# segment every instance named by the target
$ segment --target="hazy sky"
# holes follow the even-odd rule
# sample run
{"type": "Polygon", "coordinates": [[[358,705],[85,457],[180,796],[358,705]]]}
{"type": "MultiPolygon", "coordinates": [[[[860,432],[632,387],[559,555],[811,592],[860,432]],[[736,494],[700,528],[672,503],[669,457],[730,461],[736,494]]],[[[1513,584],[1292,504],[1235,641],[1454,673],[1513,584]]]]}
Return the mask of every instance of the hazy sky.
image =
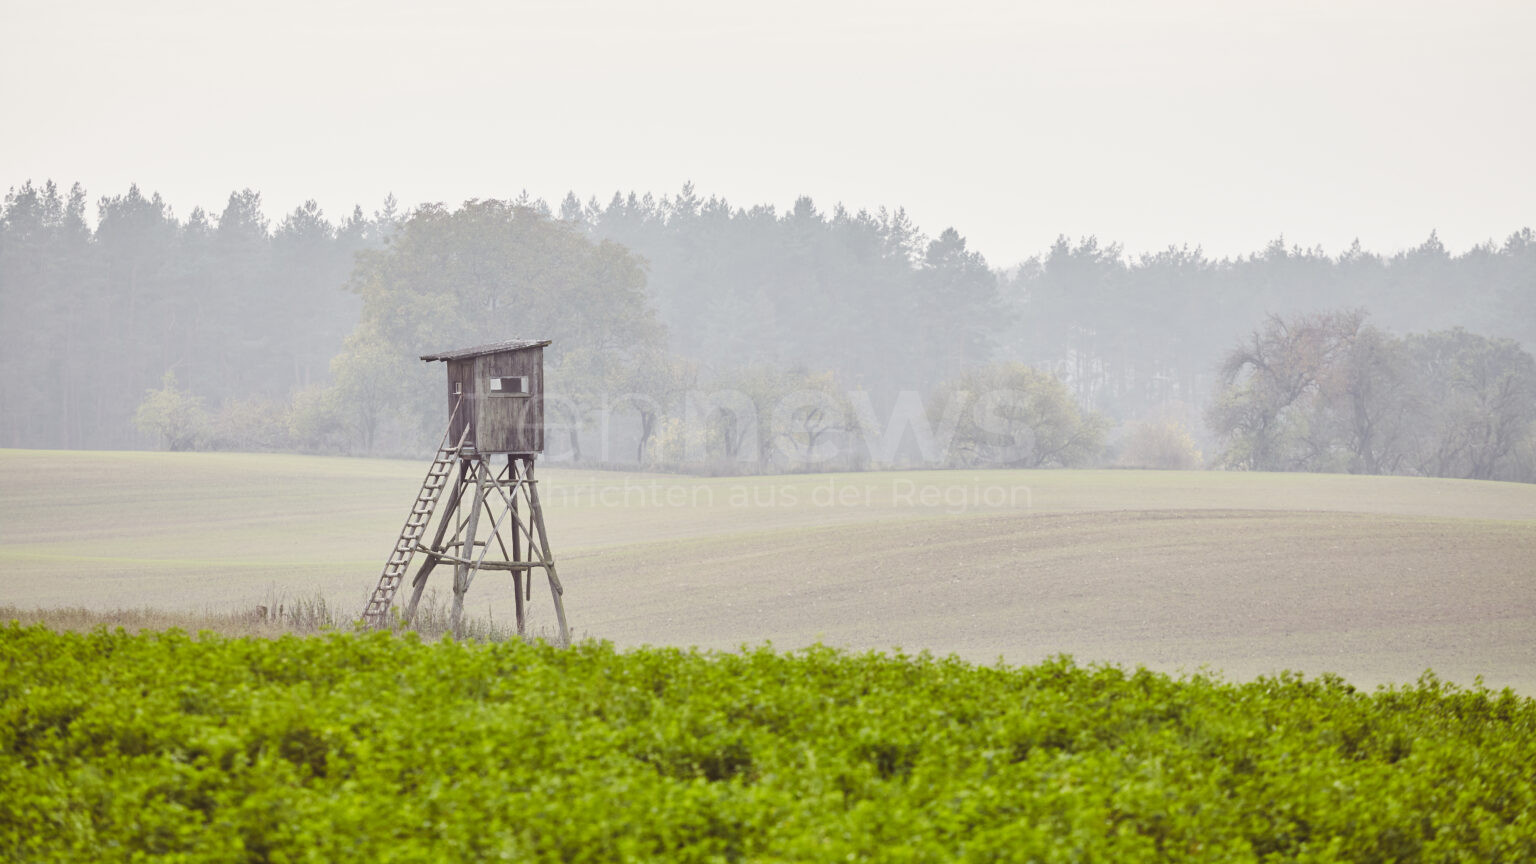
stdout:
{"type": "Polygon", "coordinates": [[[197,204],[218,213],[232,188],[257,188],[273,221],[312,196],[334,219],[359,203],[370,212],[392,191],[404,204],[515,196],[523,188],[554,203],[568,190],[606,200],[616,189],[673,193],[687,180],[738,205],[789,204],[802,193],[824,208],[903,206],[929,235],[953,225],[999,267],[1043,251],[1058,234],[1100,236],[1138,252],[1186,242],[1218,255],[1254,251],[1276,236],[1338,252],[1357,236],[1366,247],[1388,252],[1419,244],[1433,229],[1455,251],[1536,222],[1536,2],[1149,2],[756,2],[323,2],[92,2],[0,0],[1,186],[49,178],[83,182],[93,199],[137,184],[162,193],[183,218],[197,204]]]}

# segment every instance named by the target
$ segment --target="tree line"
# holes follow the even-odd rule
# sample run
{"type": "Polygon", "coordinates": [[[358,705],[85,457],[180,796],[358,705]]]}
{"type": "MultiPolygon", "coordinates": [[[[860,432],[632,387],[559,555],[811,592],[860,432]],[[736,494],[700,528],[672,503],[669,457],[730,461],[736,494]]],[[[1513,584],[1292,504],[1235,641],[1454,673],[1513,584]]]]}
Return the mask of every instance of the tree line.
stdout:
{"type": "Polygon", "coordinates": [[[1428,458],[1400,442],[1321,446],[1323,402],[1340,429],[1339,377],[1330,371],[1256,427],[1232,420],[1233,405],[1262,402],[1256,366],[1229,363],[1234,343],[1322,310],[1371,309],[1373,326],[1354,330],[1393,345],[1389,365],[1407,371],[1425,340],[1484,338],[1516,361],[1536,339],[1536,239],[1528,229],[1453,256],[1433,235],[1417,248],[1386,257],[1354,247],[1337,256],[1275,242],[1251,256],[1215,259],[1189,247],[1133,257],[1094,238],[1057,240],[1047,252],[1010,269],[996,269],[953,228],[929,238],[901,211],[821,211],[806,197],[785,211],[700,197],[690,185],[669,196],[616,194],[605,203],[568,196],[555,208],[528,196],[398,211],[394,203],[332,223],[310,202],[271,226],[254,191],[236,192],[216,217],[199,210],[179,221],[157,196],[138,191],[98,199],[94,228],[87,222],[85,191],[47,184],[11,189],[0,212],[0,442],[8,446],[111,447],[161,445],[406,454],[441,431],[440,370],[415,361],[419,353],[518,336],[549,337],[550,437],[564,459],[671,467],[709,462],[731,471],[924,462],[973,465],[1194,464],[1202,448],[1229,467],[1510,475],[1529,431],[1511,423],[1508,452],[1494,460],[1428,458]],[[1019,397],[976,399],[947,419],[945,407],[982,389],[1019,397]],[[700,394],[740,394],[751,410],[700,394]],[[198,434],[166,435],[168,417],[198,434]]]}
{"type": "Polygon", "coordinates": [[[198,398],[228,411],[262,413],[330,380],[329,363],[356,322],[360,301],[341,289],[353,265],[354,252],[379,246],[398,218],[390,203],[371,217],[357,209],[347,218],[333,223],[310,201],[272,225],[263,213],[259,192],[235,191],[217,215],[198,208],[179,220],[157,194],[146,197],[137,187],[96,200],[94,226],[88,221],[86,192],[77,184],[66,192],[51,182],[10,189],[0,213],[0,442],[9,447],[100,448],[142,445],[131,421],[147,390],[168,374],[198,398]]]}
{"type": "Polygon", "coordinates": [[[1433,234],[1418,247],[1388,256],[1362,250],[1357,243],[1339,255],[1287,245],[1281,239],[1250,255],[1212,260],[1197,249],[1175,248],[1133,258],[1092,238],[1076,242],[1059,239],[1047,253],[1006,274],[1006,293],[1019,315],[1001,350],[1008,357],[1059,373],[1082,402],[1122,422],[1154,415],[1174,404],[1183,407],[1182,419],[1194,428],[1219,389],[1218,369],[1229,346],[1273,315],[1294,316],[1339,309],[1367,309],[1381,329],[1401,334],[1462,328],[1488,337],[1513,339],[1531,350],[1536,344],[1536,236],[1526,228],[1496,244],[1491,242],[1453,256],[1433,234]]]}
{"type": "Polygon", "coordinates": [[[1222,387],[1208,411],[1208,424],[1226,442],[1221,464],[1253,470],[1343,472],[1536,481],[1536,360],[1511,339],[1492,339],[1457,328],[1398,337],[1368,324],[1361,309],[1287,317],[1274,316],[1226,355],[1219,371],[1222,387]]]}
{"type": "Polygon", "coordinates": [[[1433,234],[1414,249],[1383,256],[1354,245],[1337,256],[1276,240],[1250,255],[1216,259],[1188,246],[1135,256],[1095,238],[1058,238],[1045,253],[1012,267],[994,268],[952,228],[930,239],[900,210],[822,212],[806,197],[781,214],[771,206],[736,207],[720,197],[702,198],[687,184],[671,197],[616,193],[606,203],[567,196],[554,211],[536,199],[526,204],[599,238],[618,242],[648,262],[648,289],[676,350],[709,367],[756,363],[833,370],[847,383],[879,392],[930,388],[977,365],[994,361],[1019,362],[1057,374],[1084,405],[1120,423],[1158,414],[1177,403],[1193,428],[1214,392],[1217,368],[1228,345],[1272,315],[1295,315],[1329,309],[1368,308],[1381,328],[1400,333],[1456,328],[1536,347],[1536,237],[1529,228],[1454,255],[1433,234]]]}

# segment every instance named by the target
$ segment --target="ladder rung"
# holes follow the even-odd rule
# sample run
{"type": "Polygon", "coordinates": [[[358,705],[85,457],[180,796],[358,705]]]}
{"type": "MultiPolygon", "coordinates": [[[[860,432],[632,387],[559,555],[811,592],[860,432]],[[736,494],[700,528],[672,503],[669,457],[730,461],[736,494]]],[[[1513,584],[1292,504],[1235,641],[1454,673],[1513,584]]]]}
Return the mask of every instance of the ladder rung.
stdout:
{"type": "Polygon", "coordinates": [[[396,542],[384,566],[378,583],[364,613],[365,617],[379,624],[387,613],[392,599],[403,581],[405,573],[415,552],[420,545],[419,540],[430,524],[436,506],[464,452],[464,442],[468,440],[469,431],[466,426],[457,443],[447,446],[448,432],[444,434],[443,445],[438,448],[396,542]]]}

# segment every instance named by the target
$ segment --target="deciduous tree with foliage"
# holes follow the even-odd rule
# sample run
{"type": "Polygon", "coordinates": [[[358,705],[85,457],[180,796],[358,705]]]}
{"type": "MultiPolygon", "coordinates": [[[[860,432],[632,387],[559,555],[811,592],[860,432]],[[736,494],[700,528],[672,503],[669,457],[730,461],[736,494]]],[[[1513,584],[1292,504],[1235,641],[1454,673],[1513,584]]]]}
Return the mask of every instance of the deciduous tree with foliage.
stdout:
{"type": "Polygon", "coordinates": [[[647,447],[659,430],[659,426],[667,417],[681,417],[687,392],[698,384],[698,371],[696,363],[666,351],[660,345],[652,345],[638,354],[623,382],[622,391],[613,401],[612,408],[633,410],[639,420],[635,457],[637,465],[649,462],[647,447]]]}
{"type": "Polygon", "coordinates": [[[1221,459],[1226,466],[1256,470],[1298,470],[1320,456],[1319,443],[1311,425],[1317,420],[1318,393],[1348,350],[1363,321],[1363,312],[1347,312],[1307,315],[1287,319],[1271,315],[1262,329],[1253,333],[1245,343],[1229,351],[1221,364],[1220,377],[1223,388],[1206,415],[1211,429],[1229,443],[1221,459]]]}
{"type": "Polygon", "coordinates": [[[1536,359],[1509,339],[1490,339],[1460,329],[1409,336],[1404,345],[1414,390],[1408,446],[1409,457],[1417,474],[1489,479],[1524,473],[1522,468],[1511,464],[1524,442],[1536,434],[1536,359]]]}
{"type": "Polygon", "coordinates": [[[1119,463],[1122,467],[1173,470],[1191,470],[1201,467],[1202,455],[1188,430],[1180,423],[1170,420],[1149,420],[1129,424],[1121,448],[1119,463]]]}
{"type": "Polygon", "coordinates": [[[183,451],[195,449],[198,438],[203,432],[206,419],[201,398],[178,387],[174,373],[169,371],[164,374],[160,388],[149,391],[135,412],[134,423],[140,431],[155,438],[161,446],[170,451],[183,451]]]}
{"type": "Polygon", "coordinates": [[[1059,378],[1021,364],[997,364],[976,369],[943,384],[932,399],[931,417],[938,417],[962,405],[946,458],[950,464],[963,467],[998,467],[1017,468],[1076,467],[1091,463],[1101,455],[1109,422],[1099,414],[1081,409],[1059,378]]]}
{"type": "Polygon", "coordinates": [[[1536,360],[1510,339],[1490,339],[1458,328],[1399,338],[1363,324],[1363,311],[1270,318],[1263,329],[1229,353],[1223,368],[1222,386],[1206,419],[1226,445],[1221,462],[1230,467],[1264,470],[1348,471],[1360,473],[1403,473],[1483,479],[1528,477],[1530,466],[1522,465],[1523,443],[1536,434],[1536,360]]]}
{"type": "Polygon", "coordinates": [[[629,370],[664,337],[642,290],[645,276],[641,262],[615,243],[590,241],[581,231],[536,209],[501,201],[469,201],[455,211],[436,205],[421,207],[404,220],[387,248],[362,252],[349,285],[363,300],[361,321],[337,370],[344,399],[366,426],[383,422],[379,412],[386,410],[402,440],[426,440],[442,427],[444,411],[440,369],[415,361],[421,353],[522,337],[553,339],[546,357],[549,420],[567,426],[573,447],[580,448],[576,433],[588,414],[621,388],[629,370]],[[389,379],[399,385],[398,398],[387,394],[389,379]]]}

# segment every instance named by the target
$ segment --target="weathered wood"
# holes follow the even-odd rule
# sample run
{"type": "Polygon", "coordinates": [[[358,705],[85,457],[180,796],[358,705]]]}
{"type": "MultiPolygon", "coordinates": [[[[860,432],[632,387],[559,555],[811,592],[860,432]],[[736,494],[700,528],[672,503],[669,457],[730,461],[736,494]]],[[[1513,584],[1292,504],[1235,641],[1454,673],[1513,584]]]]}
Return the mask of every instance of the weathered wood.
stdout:
{"type": "Polygon", "coordinates": [[[475,443],[478,395],[476,389],[477,380],[473,370],[473,359],[461,360],[452,360],[447,363],[447,394],[450,406],[463,402],[464,407],[451,415],[449,433],[450,440],[463,440],[466,446],[473,448],[475,443]]]}
{"type": "Polygon", "coordinates": [[[497,342],[419,356],[422,361],[442,361],[474,357],[494,353],[532,348],[541,348],[552,344],[550,340],[511,339],[497,342]]]}
{"type": "Polygon", "coordinates": [[[543,349],[548,341],[512,340],[490,345],[423,356],[425,360],[443,360],[448,368],[446,386],[450,404],[461,398],[466,400],[467,410],[453,417],[450,426],[450,436],[454,438],[467,430],[469,447],[478,454],[509,453],[538,453],[544,450],[544,406],[543,349]],[[495,386],[498,379],[526,379],[526,391],[495,386]]]}
{"type": "Polygon", "coordinates": [[[511,572],[519,634],[525,632],[528,604],[532,599],[532,569],[545,570],[559,626],[558,641],[568,644],[570,633],[563,605],[563,590],[550,547],[534,473],[536,456],[544,447],[543,350],[548,341],[512,340],[493,344],[422,356],[423,360],[445,362],[451,411],[445,440],[458,440],[457,447],[440,451],[386,568],[387,578],[401,580],[413,554],[426,556],[412,582],[413,591],[404,616],[413,621],[429,576],[438,565],[451,564],[454,571],[451,617],[454,636],[463,636],[464,599],[479,570],[511,572]],[[429,527],[432,510],[446,488],[450,461],[458,463],[451,504],[442,514],[431,544],[419,540],[429,527]],[[482,514],[489,516],[489,533],[480,538],[482,514]],[[508,457],[499,471],[491,459],[498,453],[508,457]],[[507,524],[512,544],[501,532],[507,524]]]}
{"type": "Polygon", "coordinates": [[[468,471],[468,464],[460,460],[451,500],[448,508],[444,511],[430,547],[425,550],[427,557],[413,580],[412,592],[403,616],[403,621],[407,626],[412,623],[429,575],[440,560],[437,550],[443,549],[443,541],[448,527],[457,511],[461,501],[468,471]]]}
{"type": "Polygon", "coordinates": [[[476,449],[483,453],[526,453],[541,452],[544,448],[543,347],[532,347],[523,349],[486,354],[475,358],[474,368],[477,385],[477,414],[476,449]],[[520,395],[497,395],[505,392],[491,389],[493,379],[502,377],[527,378],[527,392],[520,395]]]}
{"type": "Polygon", "coordinates": [[[442,555],[441,558],[444,563],[457,564],[462,563],[472,567],[476,566],[481,570],[518,572],[542,568],[547,569],[550,565],[543,562],[522,562],[500,561],[493,559],[487,560],[477,565],[476,560],[452,555],[442,555]]]}
{"type": "MultiPolygon", "coordinates": [[[[497,477],[498,488],[511,482],[511,456],[501,472],[497,477]]],[[[517,560],[514,556],[510,554],[498,530],[494,533],[494,537],[504,559],[509,560],[517,560]]],[[[516,521],[515,510],[512,506],[516,499],[515,488],[510,498],[503,494],[507,509],[513,514],[514,526],[516,521]]]]}
{"type": "MultiPolygon", "coordinates": [[[[448,467],[455,457],[451,455],[462,446],[462,439],[452,447],[446,446],[450,436],[446,432],[436,453],[392,549],[387,558],[376,586],[363,613],[364,620],[371,626],[380,627],[385,625],[396,594],[403,583],[420,536],[424,533],[445,485],[439,480],[452,470],[448,467]]],[[[459,410],[461,404],[455,404],[454,413],[459,410]]]]}
{"type": "MultiPolygon", "coordinates": [[[[525,633],[525,621],[526,615],[523,583],[524,571],[512,571],[514,593],[516,627],[519,637],[525,633]]],[[[519,532],[520,524],[518,519],[516,494],[510,504],[514,521],[512,533],[512,554],[508,557],[514,561],[521,560],[521,537],[519,532]]],[[[513,461],[513,457],[508,457],[509,470],[513,461]]],[[[531,573],[528,573],[528,583],[531,588],[531,573]]]]}
{"type": "MultiPolygon", "coordinates": [[[[511,490],[510,494],[499,486],[495,489],[501,496],[504,503],[509,507],[513,506],[519,493],[526,495],[526,480],[521,479],[505,484],[511,490]]],[[[535,545],[532,538],[531,529],[527,527],[523,521],[517,520],[514,524],[528,540],[530,550],[535,545]]],[[[508,456],[509,461],[524,459],[514,454],[508,456]]]]}
{"type": "Polygon", "coordinates": [[[537,528],[541,550],[557,616],[560,644],[564,645],[569,643],[569,632],[562,599],[563,588],[557,576],[552,555],[550,551],[534,471],[533,459],[529,458],[525,471],[531,511],[530,516],[537,528]]]}
{"type": "MultiPolygon", "coordinates": [[[[466,581],[466,590],[468,583],[485,562],[485,557],[490,549],[490,541],[484,541],[481,545],[479,557],[474,564],[466,581]]],[[[502,521],[511,511],[511,507],[507,505],[492,523],[491,534],[499,540],[499,532],[502,521]]],[[[472,544],[469,548],[471,555],[474,547],[472,544]]],[[[493,474],[491,481],[495,482],[493,474]]]]}
{"type": "MultiPolygon", "coordinates": [[[[469,581],[472,575],[467,561],[455,565],[451,619],[453,635],[456,639],[462,637],[462,621],[464,596],[469,587],[469,581]]],[[[478,458],[473,461],[476,487],[475,495],[466,527],[465,542],[472,548],[480,519],[485,475],[485,463],[478,458]]]]}

